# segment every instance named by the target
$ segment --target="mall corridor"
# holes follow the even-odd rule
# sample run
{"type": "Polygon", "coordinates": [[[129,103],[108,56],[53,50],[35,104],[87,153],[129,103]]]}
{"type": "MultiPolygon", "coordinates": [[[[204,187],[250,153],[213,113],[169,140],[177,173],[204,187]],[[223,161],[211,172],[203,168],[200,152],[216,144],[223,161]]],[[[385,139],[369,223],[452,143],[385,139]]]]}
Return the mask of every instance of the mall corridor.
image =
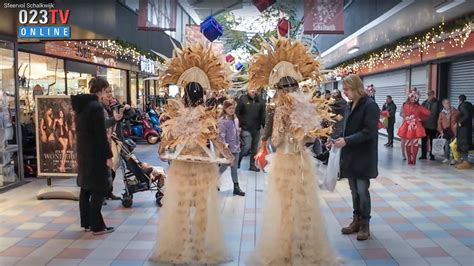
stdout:
{"type": "MultiPolygon", "coordinates": [[[[425,265],[474,265],[474,205],[473,170],[460,171],[436,161],[422,161],[410,167],[402,161],[399,148],[388,149],[380,145],[379,177],[371,184],[373,210],[371,226],[372,235],[369,241],[357,242],[354,236],[340,235],[340,226],[348,223],[351,217],[351,195],[346,181],[340,181],[334,193],[322,192],[322,202],[330,241],[348,265],[404,265],[408,266],[425,265]]],[[[0,265],[128,265],[154,265],[147,260],[153,247],[161,210],[155,206],[154,193],[144,192],[135,194],[133,208],[124,209],[119,201],[109,201],[102,210],[108,225],[115,226],[117,230],[111,234],[94,236],[89,232],[83,232],[79,226],[78,202],[63,200],[36,200],[36,192],[47,184],[44,179],[30,179],[30,183],[0,195],[0,265]]],[[[226,172],[221,179],[221,208],[226,240],[235,260],[225,265],[245,265],[246,260],[255,247],[256,238],[262,225],[262,211],[264,207],[265,174],[241,171],[241,184],[247,193],[247,197],[232,197],[230,173],[226,172]]],[[[167,166],[157,159],[157,146],[139,145],[136,155],[143,161],[167,166]]],[[[123,187],[120,178],[115,180],[115,193],[123,187]]],[[[74,184],[73,180],[54,181],[56,185],[74,184]]],[[[241,169],[247,169],[247,165],[243,165],[241,169]]]]}

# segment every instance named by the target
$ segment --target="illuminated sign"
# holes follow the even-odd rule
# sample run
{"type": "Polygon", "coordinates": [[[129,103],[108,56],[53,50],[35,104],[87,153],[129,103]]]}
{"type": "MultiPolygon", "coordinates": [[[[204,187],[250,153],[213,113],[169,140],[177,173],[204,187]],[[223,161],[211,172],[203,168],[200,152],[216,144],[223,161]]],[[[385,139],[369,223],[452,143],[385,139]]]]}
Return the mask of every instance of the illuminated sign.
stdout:
{"type": "Polygon", "coordinates": [[[149,59],[144,56],[141,56],[140,58],[139,67],[140,71],[151,74],[156,74],[155,63],[154,61],[149,59]]]}

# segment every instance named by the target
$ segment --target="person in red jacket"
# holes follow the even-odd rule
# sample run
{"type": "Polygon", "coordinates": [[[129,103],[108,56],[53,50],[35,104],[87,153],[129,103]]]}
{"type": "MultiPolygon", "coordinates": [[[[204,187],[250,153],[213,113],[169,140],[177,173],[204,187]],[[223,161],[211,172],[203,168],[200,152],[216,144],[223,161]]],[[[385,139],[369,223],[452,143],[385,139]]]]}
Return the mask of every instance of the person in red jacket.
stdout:
{"type": "Polygon", "coordinates": [[[398,131],[398,136],[403,139],[407,140],[406,145],[406,151],[408,163],[412,165],[416,164],[416,157],[418,152],[419,144],[419,139],[426,136],[426,132],[421,122],[425,120],[430,116],[430,111],[426,108],[419,104],[420,95],[416,88],[410,90],[407,102],[403,106],[404,120],[401,126],[398,131]]]}

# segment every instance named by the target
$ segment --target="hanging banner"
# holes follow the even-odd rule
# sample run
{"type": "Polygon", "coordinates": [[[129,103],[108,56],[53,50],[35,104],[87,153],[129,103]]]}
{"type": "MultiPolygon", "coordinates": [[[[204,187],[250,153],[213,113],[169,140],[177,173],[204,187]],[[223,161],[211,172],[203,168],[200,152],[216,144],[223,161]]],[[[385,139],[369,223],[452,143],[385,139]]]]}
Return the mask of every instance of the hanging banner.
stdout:
{"type": "Polygon", "coordinates": [[[36,96],[36,110],[35,114],[36,128],[37,157],[38,167],[38,176],[59,176],[64,177],[77,175],[76,137],[75,117],[70,100],[70,96],[36,96]]]}
{"type": "Polygon", "coordinates": [[[344,9],[343,0],[304,0],[304,34],[344,34],[344,9]]]}
{"type": "Polygon", "coordinates": [[[176,31],[177,4],[177,0],[139,0],[138,21],[137,25],[139,30],[158,31],[176,31]]]}

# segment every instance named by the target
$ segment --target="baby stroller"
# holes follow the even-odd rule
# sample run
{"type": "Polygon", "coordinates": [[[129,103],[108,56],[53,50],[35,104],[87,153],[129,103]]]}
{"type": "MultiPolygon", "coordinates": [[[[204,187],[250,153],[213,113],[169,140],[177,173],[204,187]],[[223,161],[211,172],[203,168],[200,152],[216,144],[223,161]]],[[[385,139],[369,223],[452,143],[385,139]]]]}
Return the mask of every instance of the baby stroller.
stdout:
{"type": "Polygon", "coordinates": [[[157,206],[162,207],[161,200],[164,194],[163,194],[162,189],[164,184],[165,174],[162,169],[151,167],[147,167],[147,163],[143,163],[132,153],[136,146],[135,142],[129,139],[122,142],[115,136],[111,136],[118,148],[120,153],[120,161],[123,172],[123,179],[125,187],[122,199],[122,205],[126,208],[130,208],[133,203],[133,194],[138,192],[147,191],[156,191],[155,197],[157,206]]]}

